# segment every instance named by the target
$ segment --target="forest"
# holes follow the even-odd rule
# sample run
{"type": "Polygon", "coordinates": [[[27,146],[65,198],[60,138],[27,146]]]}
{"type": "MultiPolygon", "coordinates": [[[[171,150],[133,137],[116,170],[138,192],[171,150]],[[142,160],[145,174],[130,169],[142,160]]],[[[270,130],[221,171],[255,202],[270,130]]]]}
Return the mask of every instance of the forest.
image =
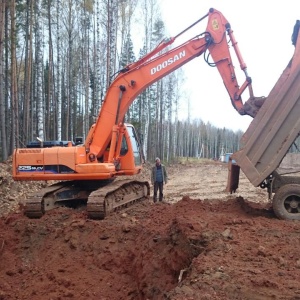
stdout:
{"type": "MultiPolygon", "coordinates": [[[[0,161],[5,161],[13,152],[14,148],[25,147],[30,141],[43,140],[73,141],[78,137],[86,137],[90,127],[96,120],[107,90],[116,75],[122,68],[144,56],[159,44],[163,38],[167,35],[158,0],[0,0],[0,139],[0,161]]],[[[183,97],[182,83],[185,79],[182,70],[178,69],[145,89],[134,101],[127,112],[125,121],[134,125],[139,135],[146,160],[152,160],[157,156],[167,163],[179,157],[200,157],[218,159],[222,151],[233,152],[239,150],[239,140],[244,132],[216,127],[199,119],[191,119],[190,113],[183,119],[179,117],[180,108],[188,105],[189,100],[183,97]]]]}

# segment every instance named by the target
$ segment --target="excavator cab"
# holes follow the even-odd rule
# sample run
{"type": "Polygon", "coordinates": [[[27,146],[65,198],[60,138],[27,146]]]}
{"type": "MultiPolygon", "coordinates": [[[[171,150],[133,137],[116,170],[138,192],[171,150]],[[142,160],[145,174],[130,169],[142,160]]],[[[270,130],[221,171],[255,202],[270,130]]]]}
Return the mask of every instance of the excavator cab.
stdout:
{"type": "Polygon", "coordinates": [[[142,150],[138,136],[135,129],[133,125],[127,123],[122,125],[116,126],[116,130],[113,130],[113,134],[112,141],[109,148],[107,150],[108,154],[107,158],[108,162],[111,162],[111,157],[113,157],[113,163],[115,164],[117,172],[124,172],[128,175],[136,174],[140,172],[142,164],[142,150]],[[116,140],[116,144],[114,146],[114,140],[116,140]],[[116,137],[113,136],[116,135],[116,137]]]}
{"type": "MultiPolygon", "coordinates": [[[[134,127],[130,124],[126,124],[127,129],[131,144],[134,160],[135,166],[140,166],[142,163],[142,159],[143,155],[142,154],[142,150],[139,139],[134,127]]],[[[120,149],[122,150],[122,148],[120,149]]],[[[122,151],[121,152],[122,155],[122,151]]]]}

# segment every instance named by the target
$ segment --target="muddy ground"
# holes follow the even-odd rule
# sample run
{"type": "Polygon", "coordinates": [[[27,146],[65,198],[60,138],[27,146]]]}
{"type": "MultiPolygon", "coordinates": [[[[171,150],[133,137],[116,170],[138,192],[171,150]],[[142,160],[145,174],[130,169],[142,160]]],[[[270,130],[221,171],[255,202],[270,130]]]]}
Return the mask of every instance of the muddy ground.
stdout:
{"type": "MultiPolygon", "coordinates": [[[[28,191],[41,188],[42,184],[12,182],[10,175],[11,167],[10,162],[0,165],[0,300],[21,299],[104,299],[114,300],[127,299],[179,299],[300,299],[300,288],[299,284],[300,272],[300,222],[278,220],[270,210],[262,209],[248,209],[243,203],[242,199],[259,203],[267,203],[266,191],[252,186],[243,175],[238,193],[233,195],[225,194],[227,168],[224,163],[198,160],[167,166],[170,180],[165,187],[165,202],[153,204],[151,198],[124,210],[112,214],[102,221],[88,220],[84,209],[59,208],[46,214],[40,219],[27,219],[21,211],[28,191]]],[[[149,178],[149,165],[141,175],[142,179],[149,178]]]]}

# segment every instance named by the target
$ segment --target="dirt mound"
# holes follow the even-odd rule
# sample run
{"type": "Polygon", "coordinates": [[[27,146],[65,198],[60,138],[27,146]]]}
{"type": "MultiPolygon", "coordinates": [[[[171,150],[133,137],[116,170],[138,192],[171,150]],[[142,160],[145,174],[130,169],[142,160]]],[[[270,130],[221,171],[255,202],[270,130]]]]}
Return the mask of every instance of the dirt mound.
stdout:
{"type": "Polygon", "coordinates": [[[26,181],[22,182],[18,181],[14,181],[12,178],[12,156],[5,162],[0,163],[0,216],[6,215],[11,212],[19,211],[19,206],[23,204],[27,194],[38,190],[44,187],[49,184],[46,182],[32,182],[26,181]]]}
{"type": "MultiPolygon", "coordinates": [[[[189,162],[168,167],[170,181],[165,190],[165,202],[155,204],[149,199],[121,211],[112,214],[101,221],[89,220],[84,209],[59,208],[49,212],[40,219],[28,219],[22,213],[22,205],[17,205],[19,210],[3,214],[0,220],[0,299],[111,299],[177,299],[300,299],[300,290],[299,286],[300,270],[299,238],[300,222],[278,220],[270,210],[258,209],[246,209],[241,194],[248,195],[260,202],[264,196],[261,190],[243,187],[237,195],[226,195],[220,182],[220,176],[226,176],[226,168],[223,164],[213,163],[197,164],[189,162]]],[[[147,172],[142,175],[146,179],[147,172]]],[[[22,191],[16,191],[16,196],[22,191]]]]}

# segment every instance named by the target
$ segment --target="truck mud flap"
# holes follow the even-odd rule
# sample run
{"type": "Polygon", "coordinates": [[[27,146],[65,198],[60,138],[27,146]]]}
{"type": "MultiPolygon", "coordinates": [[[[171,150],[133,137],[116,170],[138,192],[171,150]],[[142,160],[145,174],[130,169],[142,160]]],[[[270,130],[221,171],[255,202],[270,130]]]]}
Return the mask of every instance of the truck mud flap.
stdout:
{"type": "Polygon", "coordinates": [[[235,193],[239,185],[239,180],[240,168],[237,164],[233,163],[231,159],[230,159],[228,163],[228,176],[227,181],[226,192],[235,193]]]}

